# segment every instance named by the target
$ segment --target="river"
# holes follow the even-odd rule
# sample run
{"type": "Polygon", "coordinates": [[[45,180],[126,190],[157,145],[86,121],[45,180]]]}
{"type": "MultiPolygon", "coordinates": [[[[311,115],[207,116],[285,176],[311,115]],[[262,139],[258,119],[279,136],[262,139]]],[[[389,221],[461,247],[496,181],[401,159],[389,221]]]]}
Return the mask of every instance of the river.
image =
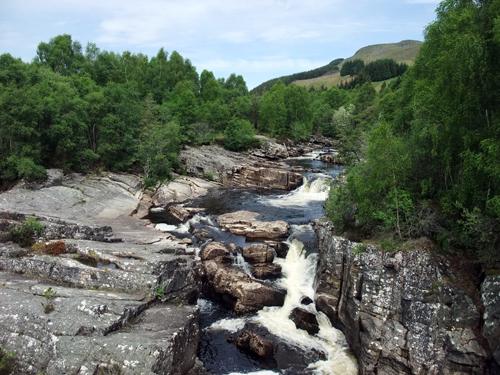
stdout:
{"type": "MultiPolygon", "coordinates": [[[[200,341],[198,355],[212,375],[261,374],[280,374],[274,359],[264,359],[241,351],[233,344],[228,342],[228,337],[244,327],[245,323],[252,322],[263,326],[280,339],[299,347],[306,351],[316,351],[325,353],[327,358],[310,364],[306,373],[326,374],[358,374],[356,361],[350,353],[344,335],[338,330],[333,328],[325,315],[317,312],[313,304],[305,306],[300,303],[301,299],[306,296],[313,300],[315,296],[314,283],[318,255],[317,238],[310,224],[312,220],[324,216],[323,205],[328,193],[329,186],[328,181],[341,172],[343,168],[325,164],[317,159],[322,149],[309,154],[284,160],[287,164],[316,172],[303,172],[304,184],[293,192],[225,190],[214,190],[207,195],[189,203],[190,207],[205,207],[205,212],[196,215],[185,224],[175,225],[167,219],[158,228],[173,231],[179,236],[189,236],[194,228],[207,233],[206,237],[222,242],[234,244],[238,246],[249,246],[244,237],[234,235],[221,229],[215,222],[216,215],[242,210],[258,212],[261,221],[286,220],[291,226],[290,235],[286,242],[290,249],[285,259],[275,257],[274,262],[282,267],[282,277],[275,281],[276,285],[288,290],[283,307],[266,307],[255,314],[244,316],[233,316],[231,309],[221,304],[203,297],[199,299],[200,313],[200,341]],[[309,335],[305,330],[297,329],[289,317],[293,309],[299,306],[315,314],[321,331],[315,335],[309,335]]],[[[249,274],[249,267],[239,253],[234,259],[234,263],[249,274]]]]}

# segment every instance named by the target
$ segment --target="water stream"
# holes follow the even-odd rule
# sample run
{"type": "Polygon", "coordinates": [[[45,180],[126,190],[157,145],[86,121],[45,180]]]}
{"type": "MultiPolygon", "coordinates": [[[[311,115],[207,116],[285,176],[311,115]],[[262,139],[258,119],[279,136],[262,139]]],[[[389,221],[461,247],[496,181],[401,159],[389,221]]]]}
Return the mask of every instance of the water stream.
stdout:
{"type": "MultiPolygon", "coordinates": [[[[325,216],[322,207],[328,193],[328,181],[340,172],[343,168],[324,164],[317,159],[320,150],[300,157],[286,159],[287,164],[316,172],[303,172],[304,184],[293,192],[224,190],[212,191],[207,195],[189,203],[189,206],[205,208],[205,212],[196,215],[185,224],[174,225],[167,220],[157,227],[171,231],[178,236],[188,235],[194,228],[205,233],[207,238],[240,246],[249,246],[244,237],[234,235],[221,229],[215,222],[216,215],[242,210],[258,212],[262,221],[284,220],[291,224],[290,236],[287,240],[290,249],[285,259],[276,257],[274,262],[281,266],[283,276],[274,282],[279,286],[288,290],[283,307],[267,307],[250,316],[234,317],[231,310],[225,306],[204,298],[199,299],[201,336],[198,355],[210,373],[216,375],[259,374],[264,375],[280,373],[273,359],[264,359],[241,351],[233,344],[227,342],[228,337],[244,327],[245,323],[252,322],[267,328],[270,332],[281,339],[307,351],[316,350],[326,353],[326,358],[310,365],[307,370],[318,374],[357,374],[356,360],[350,354],[343,334],[332,326],[325,315],[316,311],[314,304],[303,306],[300,301],[305,295],[314,301],[315,294],[314,284],[317,262],[317,238],[310,224],[311,220],[325,216]],[[305,330],[297,329],[295,325],[289,318],[291,311],[298,306],[316,314],[320,329],[318,334],[311,336],[305,330]]],[[[234,256],[234,264],[250,275],[250,268],[239,253],[234,256]]]]}

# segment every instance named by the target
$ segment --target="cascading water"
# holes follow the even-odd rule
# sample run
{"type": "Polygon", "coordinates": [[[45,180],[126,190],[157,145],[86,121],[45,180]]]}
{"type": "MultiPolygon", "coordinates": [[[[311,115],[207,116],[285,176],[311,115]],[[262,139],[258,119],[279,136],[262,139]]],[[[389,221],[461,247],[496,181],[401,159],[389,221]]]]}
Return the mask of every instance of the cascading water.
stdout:
{"type": "MultiPolygon", "coordinates": [[[[258,220],[268,221],[281,219],[291,223],[291,233],[287,242],[290,248],[286,259],[275,258],[275,262],[281,266],[283,277],[275,282],[287,291],[283,307],[267,307],[259,311],[256,315],[234,318],[230,309],[218,303],[205,299],[199,299],[201,336],[199,354],[208,371],[215,375],[242,374],[267,375],[279,373],[273,360],[258,358],[244,353],[237,349],[235,345],[227,342],[228,337],[244,327],[246,323],[256,323],[268,329],[273,335],[306,351],[314,350],[326,353],[326,359],[310,364],[307,370],[318,374],[357,374],[356,360],[350,356],[344,336],[341,332],[332,327],[327,317],[316,311],[314,304],[306,306],[300,304],[301,297],[307,296],[314,301],[314,278],[316,273],[317,255],[317,238],[308,222],[324,215],[322,206],[328,194],[329,187],[327,183],[332,177],[340,172],[342,168],[326,165],[316,159],[320,152],[300,157],[287,159],[287,163],[309,169],[320,169],[322,173],[305,173],[303,186],[287,194],[240,191],[215,191],[191,204],[192,206],[205,208],[207,212],[198,214],[185,224],[167,228],[178,234],[187,233],[189,229],[195,228],[200,232],[205,232],[216,241],[235,244],[237,246],[250,246],[244,238],[221,230],[214,222],[215,215],[242,210],[257,212],[261,215],[258,220]],[[320,332],[312,336],[305,330],[297,329],[295,325],[289,318],[291,312],[298,306],[316,315],[320,332]]],[[[240,253],[233,255],[234,264],[250,275],[250,268],[240,253]]]]}

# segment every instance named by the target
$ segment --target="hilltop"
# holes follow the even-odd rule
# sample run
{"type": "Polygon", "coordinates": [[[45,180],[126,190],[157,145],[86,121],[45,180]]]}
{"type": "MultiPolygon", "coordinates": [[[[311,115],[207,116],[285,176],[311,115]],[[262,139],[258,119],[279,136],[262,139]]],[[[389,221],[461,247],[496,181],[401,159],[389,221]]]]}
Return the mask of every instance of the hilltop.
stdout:
{"type": "Polygon", "coordinates": [[[286,84],[294,83],[307,88],[319,88],[323,86],[327,88],[337,85],[341,82],[351,77],[341,77],[339,69],[332,69],[325,71],[324,67],[341,68],[342,64],[349,60],[361,59],[366,63],[380,59],[391,58],[395,60],[399,63],[405,63],[412,66],[423,42],[412,40],[405,40],[397,43],[380,44],[367,46],[360,49],[352,56],[346,59],[337,59],[333,61],[339,65],[328,64],[327,66],[316,69],[307,73],[315,72],[320,73],[314,76],[310,76],[306,79],[296,79],[306,72],[285,76],[268,81],[258,86],[251,91],[252,94],[259,94],[268,90],[279,78],[286,84]]]}

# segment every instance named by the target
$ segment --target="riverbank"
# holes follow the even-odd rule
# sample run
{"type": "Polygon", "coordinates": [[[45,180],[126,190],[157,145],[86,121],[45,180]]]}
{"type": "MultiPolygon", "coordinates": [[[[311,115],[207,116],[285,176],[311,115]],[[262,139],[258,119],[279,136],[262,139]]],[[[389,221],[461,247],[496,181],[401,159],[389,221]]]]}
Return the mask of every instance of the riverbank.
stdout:
{"type": "MultiPolygon", "coordinates": [[[[71,373],[90,374],[117,371],[124,374],[146,373],[183,374],[200,374],[204,371],[196,357],[199,336],[197,299],[201,289],[202,271],[200,262],[195,258],[196,246],[187,238],[156,229],[148,219],[151,209],[164,210],[222,187],[220,183],[196,177],[178,176],[170,183],[157,186],[153,191],[143,191],[140,177],[132,175],[104,173],[98,175],[64,174],[59,170],[49,170],[47,180],[40,183],[21,183],[0,195],[1,236],[3,240],[0,249],[0,290],[2,302],[0,309],[0,347],[16,354],[15,367],[18,372],[32,374],[43,372],[48,374],[71,373]],[[10,229],[24,226],[27,217],[35,217],[45,230],[36,236],[37,243],[34,247],[22,248],[11,242],[10,229]]],[[[270,163],[256,157],[243,156],[249,162],[236,166],[235,176],[243,169],[250,168],[258,179],[273,188],[292,189],[302,176],[285,169],[280,163],[270,163]]],[[[236,159],[233,153],[225,155],[224,169],[228,166],[227,160],[236,159]]]]}
{"type": "Polygon", "coordinates": [[[473,279],[476,265],[465,260],[455,260],[431,250],[432,243],[423,241],[410,251],[398,250],[386,253],[379,249],[346,240],[333,234],[333,227],[326,221],[316,221],[314,227],[319,239],[320,256],[317,271],[316,308],[327,315],[333,325],[344,332],[350,347],[358,358],[360,374],[498,374],[500,370],[500,313],[500,275],[486,273],[477,286],[473,279]]]}

